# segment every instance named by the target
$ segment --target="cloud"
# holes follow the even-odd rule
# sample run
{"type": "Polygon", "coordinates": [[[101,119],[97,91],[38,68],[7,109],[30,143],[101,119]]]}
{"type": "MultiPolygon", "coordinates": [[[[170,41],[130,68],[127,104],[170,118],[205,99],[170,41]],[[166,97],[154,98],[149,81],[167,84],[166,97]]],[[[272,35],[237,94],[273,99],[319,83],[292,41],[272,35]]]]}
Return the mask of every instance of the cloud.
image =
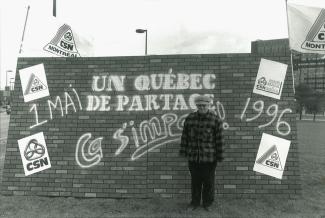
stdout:
{"type": "Polygon", "coordinates": [[[251,39],[242,36],[227,32],[216,32],[212,31],[200,32],[189,32],[187,29],[183,28],[177,33],[172,35],[164,36],[164,38],[157,41],[154,41],[153,50],[157,52],[157,54],[206,54],[229,53],[249,53],[250,51],[251,39]]]}

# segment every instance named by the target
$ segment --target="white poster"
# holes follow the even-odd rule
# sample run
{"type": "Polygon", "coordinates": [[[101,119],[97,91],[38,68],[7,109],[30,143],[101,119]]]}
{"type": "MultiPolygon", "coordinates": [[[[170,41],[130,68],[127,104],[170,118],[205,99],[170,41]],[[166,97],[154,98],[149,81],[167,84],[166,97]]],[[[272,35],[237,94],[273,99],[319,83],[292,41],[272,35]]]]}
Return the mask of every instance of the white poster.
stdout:
{"type": "Polygon", "coordinates": [[[19,140],[18,141],[19,148],[24,170],[26,176],[42,171],[46,169],[51,168],[51,165],[46,145],[44,137],[43,132],[42,132],[23,138],[19,140]]]}
{"type": "Polygon", "coordinates": [[[282,63],[277,62],[261,58],[260,64],[254,87],[253,93],[254,93],[270,97],[277,99],[280,99],[286,74],[287,69],[287,65],[282,63]]]}
{"type": "Polygon", "coordinates": [[[291,141],[271,135],[263,133],[260,144],[256,159],[253,170],[279,179],[282,179],[283,172],[285,167],[286,160],[290,145],[291,141]]]}
{"type": "Polygon", "coordinates": [[[21,82],[22,90],[24,98],[24,102],[28,102],[44,97],[49,96],[49,91],[44,66],[43,64],[39,64],[30,67],[19,70],[19,73],[21,82]]]}

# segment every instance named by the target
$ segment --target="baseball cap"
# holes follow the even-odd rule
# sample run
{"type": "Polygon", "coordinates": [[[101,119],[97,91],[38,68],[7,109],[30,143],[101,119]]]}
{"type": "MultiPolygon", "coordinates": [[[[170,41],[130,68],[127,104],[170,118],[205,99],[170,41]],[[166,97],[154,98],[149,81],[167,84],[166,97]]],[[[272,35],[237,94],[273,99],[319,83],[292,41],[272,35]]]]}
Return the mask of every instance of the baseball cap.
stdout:
{"type": "Polygon", "coordinates": [[[207,96],[199,95],[201,96],[197,96],[194,101],[196,105],[199,104],[210,104],[211,100],[211,98],[207,96]]]}

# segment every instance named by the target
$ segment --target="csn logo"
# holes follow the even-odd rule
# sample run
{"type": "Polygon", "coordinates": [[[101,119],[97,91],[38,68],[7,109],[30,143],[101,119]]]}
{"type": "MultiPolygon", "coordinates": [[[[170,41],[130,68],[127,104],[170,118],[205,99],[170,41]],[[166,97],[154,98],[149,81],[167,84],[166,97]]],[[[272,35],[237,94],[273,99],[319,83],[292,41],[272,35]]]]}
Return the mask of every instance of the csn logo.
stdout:
{"type": "Polygon", "coordinates": [[[34,92],[40,91],[45,89],[44,85],[42,84],[41,83],[39,80],[35,80],[33,83],[33,85],[35,86],[31,87],[31,91],[34,92]]]}
{"type": "Polygon", "coordinates": [[[40,132],[33,135],[18,140],[18,142],[20,153],[21,158],[23,165],[24,171],[26,176],[51,168],[50,157],[49,157],[47,148],[43,132],[40,132]]]}
{"type": "Polygon", "coordinates": [[[28,143],[24,151],[24,155],[25,159],[29,162],[26,166],[28,171],[33,171],[31,170],[37,169],[41,167],[49,165],[49,162],[47,157],[43,157],[45,153],[45,147],[41,144],[35,139],[31,139],[28,143]]]}
{"type": "Polygon", "coordinates": [[[24,94],[24,95],[33,94],[37,92],[42,91],[47,89],[46,85],[42,83],[40,79],[34,74],[31,74],[30,78],[25,91],[24,94]]]}
{"type": "Polygon", "coordinates": [[[321,51],[321,52],[325,51],[325,25],[324,21],[325,13],[325,9],[322,9],[319,14],[317,18],[306,36],[305,40],[301,46],[302,49],[314,51],[321,51]]]}
{"type": "Polygon", "coordinates": [[[273,145],[256,161],[256,163],[269,167],[273,169],[279,170],[282,171],[283,169],[280,158],[279,153],[277,149],[276,145],[273,145]]]}
{"type": "Polygon", "coordinates": [[[256,88],[260,90],[265,90],[265,86],[267,85],[267,82],[265,77],[260,77],[262,78],[258,79],[258,83],[256,88]]]}
{"type": "Polygon", "coordinates": [[[275,153],[269,158],[271,159],[266,160],[265,163],[266,165],[274,168],[278,169],[280,168],[279,157],[277,153],[275,153]]]}

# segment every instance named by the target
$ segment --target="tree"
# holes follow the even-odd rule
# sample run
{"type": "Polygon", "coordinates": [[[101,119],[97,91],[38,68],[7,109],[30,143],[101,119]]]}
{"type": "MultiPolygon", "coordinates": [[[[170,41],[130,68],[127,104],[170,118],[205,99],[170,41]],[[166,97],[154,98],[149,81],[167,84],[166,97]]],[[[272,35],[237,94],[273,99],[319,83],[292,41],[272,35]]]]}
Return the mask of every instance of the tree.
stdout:
{"type": "Polygon", "coordinates": [[[315,122],[316,114],[322,110],[322,108],[321,99],[324,98],[324,94],[316,91],[309,87],[307,84],[302,83],[295,87],[297,88],[296,89],[295,97],[297,104],[297,112],[299,112],[300,116],[300,120],[301,120],[303,108],[308,109],[306,110],[310,112],[314,115],[313,119],[315,122]]]}
{"type": "Polygon", "coordinates": [[[313,119],[315,122],[316,115],[319,111],[320,113],[320,95],[321,97],[320,93],[316,92],[315,92],[310,96],[308,96],[306,104],[307,110],[311,112],[314,116],[313,119]]]}
{"type": "Polygon", "coordinates": [[[313,91],[307,84],[301,83],[299,85],[295,87],[295,96],[297,108],[297,112],[298,112],[300,116],[300,121],[302,117],[302,112],[305,107],[306,109],[306,107],[308,103],[308,97],[312,95],[313,91]]]}

